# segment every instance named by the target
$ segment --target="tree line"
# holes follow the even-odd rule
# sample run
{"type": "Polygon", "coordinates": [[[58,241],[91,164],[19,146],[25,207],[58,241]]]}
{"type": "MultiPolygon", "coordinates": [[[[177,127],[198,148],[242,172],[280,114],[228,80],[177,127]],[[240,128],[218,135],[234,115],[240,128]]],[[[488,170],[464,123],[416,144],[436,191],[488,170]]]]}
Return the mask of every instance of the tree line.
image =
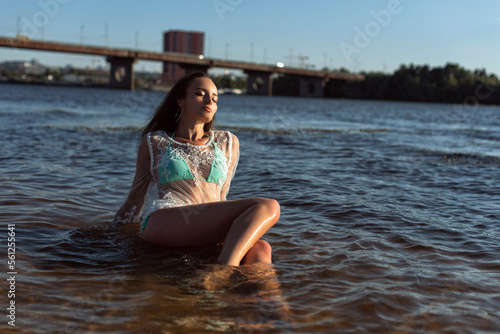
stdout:
{"type": "Polygon", "coordinates": [[[471,71],[463,68],[456,64],[449,63],[442,67],[431,68],[427,65],[420,66],[410,65],[402,65],[392,74],[372,72],[366,72],[360,73],[365,76],[365,81],[346,81],[330,80],[325,87],[325,96],[329,97],[381,100],[456,103],[475,104],[489,104],[500,105],[500,80],[493,74],[487,74],[486,70],[482,69],[471,71]]]}

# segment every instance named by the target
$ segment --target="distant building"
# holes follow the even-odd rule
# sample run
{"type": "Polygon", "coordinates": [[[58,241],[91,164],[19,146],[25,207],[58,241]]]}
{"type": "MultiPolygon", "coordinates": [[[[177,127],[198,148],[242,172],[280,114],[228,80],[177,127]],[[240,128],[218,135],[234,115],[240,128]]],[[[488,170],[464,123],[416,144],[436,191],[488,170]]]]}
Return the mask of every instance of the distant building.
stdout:
{"type": "MultiPolygon", "coordinates": [[[[198,55],[203,55],[204,49],[204,33],[200,32],[171,30],[164,33],[163,48],[164,52],[174,52],[198,55]]],[[[179,65],[174,63],[164,62],[163,73],[163,82],[175,82],[185,74],[185,70],[179,65]]]]}
{"type": "Polygon", "coordinates": [[[31,62],[25,61],[8,61],[1,64],[2,70],[12,72],[20,73],[25,74],[29,74],[40,75],[45,73],[48,67],[40,65],[37,59],[33,59],[31,62]]]}

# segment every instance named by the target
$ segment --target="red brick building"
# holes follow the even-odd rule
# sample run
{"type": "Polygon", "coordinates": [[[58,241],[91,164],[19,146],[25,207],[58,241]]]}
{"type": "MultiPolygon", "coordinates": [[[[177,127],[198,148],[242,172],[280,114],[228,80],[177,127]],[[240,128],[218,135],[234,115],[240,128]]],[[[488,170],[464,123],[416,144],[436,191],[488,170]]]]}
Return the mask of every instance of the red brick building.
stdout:
{"type": "MultiPolygon", "coordinates": [[[[163,50],[166,52],[173,52],[203,55],[204,50],[204,33],[200,32],[171,30],[164,33],[163,46],[163,50]]],[[[163,73],[163,81],[172,82],[176,81],[186,73],[179,65],[174,63],[164,62],[163,73]]]]}

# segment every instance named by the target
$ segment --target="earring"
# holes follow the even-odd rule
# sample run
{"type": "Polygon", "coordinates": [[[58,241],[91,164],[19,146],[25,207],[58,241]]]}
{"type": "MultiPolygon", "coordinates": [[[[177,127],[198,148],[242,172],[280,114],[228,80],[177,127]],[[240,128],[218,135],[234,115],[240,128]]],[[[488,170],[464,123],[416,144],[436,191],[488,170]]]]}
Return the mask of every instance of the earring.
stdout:
{"type": "Polygon", "coordinates": [[[179,108],[175,115],[175,123],[178,123],[181,117],[183,110],[182,108],[179,108]]]}

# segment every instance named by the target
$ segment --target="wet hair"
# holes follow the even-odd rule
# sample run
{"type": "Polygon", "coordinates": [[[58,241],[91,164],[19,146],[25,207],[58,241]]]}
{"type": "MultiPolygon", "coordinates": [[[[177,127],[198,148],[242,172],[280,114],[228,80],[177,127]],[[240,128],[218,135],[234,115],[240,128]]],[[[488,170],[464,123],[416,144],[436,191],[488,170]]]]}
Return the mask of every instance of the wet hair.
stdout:
{"type": "MultiPolygon", "coordinates": [[[[141,138],[149,132],[160,130],[167,132],[172,132],[176,131],[179,121],[176,117],[179,110],[178,100],[186,97],[188,87],[196,78],[209,78],[204,72],[195,72],[186,75],[179,80],[169,91],[161,103],[154,112],[148,124],[142,129],[141,138]]],[[[212,128],[215,116],[209,123],[205,123],[204,130],[206,132],[210,131],[212,128]]]]}

